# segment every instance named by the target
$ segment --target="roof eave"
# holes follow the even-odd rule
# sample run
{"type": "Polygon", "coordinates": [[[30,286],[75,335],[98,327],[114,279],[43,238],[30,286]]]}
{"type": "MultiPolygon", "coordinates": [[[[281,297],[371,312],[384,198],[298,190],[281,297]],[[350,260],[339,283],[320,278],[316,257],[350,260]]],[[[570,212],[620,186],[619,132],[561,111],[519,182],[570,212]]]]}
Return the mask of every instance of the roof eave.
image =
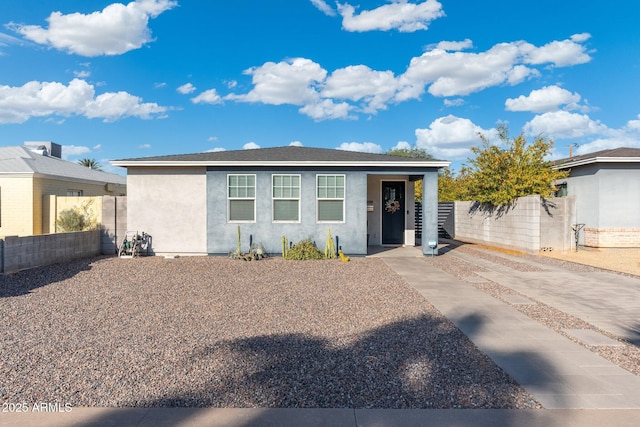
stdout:
{"type": "Polygon", "coordinates": [[[342,161],[262,161],[258,162],[252,161],[139,161],[115,160],[110,162],[113,166],[130,167],[207,167],[211,166],[218,167],[245,167],[249,166],[254,167],[293,167],[297,166],[312,167],[367,167],[365,166],[376,167],[409,168],[442,168],[449,167],[451,162],[447,161],[342,161]]]}
{"type": "Polygon", "coordinates": [[[595,158],[590,158],[573,161],[569,161],[561,164],[554,165],[553,168],[556,169],[568,169],[573,167],[586,165],[596,163],[636,163],[640,162],[640,157],[593,157],[595,158]]]}

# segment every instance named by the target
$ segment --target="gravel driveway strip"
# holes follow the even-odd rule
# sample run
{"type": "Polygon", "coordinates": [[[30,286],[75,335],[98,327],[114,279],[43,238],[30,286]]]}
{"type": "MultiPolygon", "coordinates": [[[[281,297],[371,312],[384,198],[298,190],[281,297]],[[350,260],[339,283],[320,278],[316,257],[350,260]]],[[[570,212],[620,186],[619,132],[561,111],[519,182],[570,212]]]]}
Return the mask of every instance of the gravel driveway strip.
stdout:
{"type": "Polygon", "coordinates": [[[0,276],[0,311],[4,325],[0,341],[0,398],[4,402],[58,402],[81,406],[142,406],[417,408],[536,408],[540,405],[379,258],[357,258],[346,264],[336,260],[298,262],[272,258],[257,262],[234,261],[223,257],[162,258],[151,257],[134,259],[99,258],[28,270],[14,275],[0,276]]]}

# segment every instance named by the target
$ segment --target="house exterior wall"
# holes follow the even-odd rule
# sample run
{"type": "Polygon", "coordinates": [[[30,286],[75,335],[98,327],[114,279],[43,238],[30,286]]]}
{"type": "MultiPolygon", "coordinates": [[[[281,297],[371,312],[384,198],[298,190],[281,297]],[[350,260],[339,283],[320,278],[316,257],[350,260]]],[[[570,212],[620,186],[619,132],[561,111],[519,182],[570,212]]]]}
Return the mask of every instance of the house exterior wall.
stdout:
{"type": "Polygon", "coordinates": [[[618,163],[614,164],[596,164],[574,167],[566,180],[567,184],[567,194],[577,198],[575,223],[585,223],[585,228],[580,237],[580,244],[596,247],[637,247],[640,239],[640,165],[636,163],[618,163]]]}
{"type": "MultiPolygon", "coordinates": [[[[51,227],[52,220],[49,214],[50,210],[45,209],[48,202],[43,199],[48,196],[67,196],[67,192],[70,190],[82,191],[83,196],[102,196],[110,193],[107,189],[107,184],[103,183],[95,183],[57,179],[46,177],[41,177],[35,176],[33,179],[33,230],[32,234],[36,235],[51,232],[56,232],[51,227]]],[[[55,217],[52,222],[55,224],[55,217]]]]}
{"type": "Polygon", "coordinates": [[[207,176],[205,167],[173,168],[143,168],[129,167],[127,179],[127,226],[130,231],[147,232],[152,238],[152,252],[159,255],[173,254],[192,255],[203,255],[207,253],[207,176]]]}
{"type": "Polygon", "coordinates": [[[29,174],[25,174],[20,176],[6,177],[0,177],[0,236],[28,236],[34,234],[34,215],[33,176],[29,174]]]}
{"type": "Polygon", "coordinates": [[[340,246],[346,254],[367,254],[367,214],[366,210],[367,194],[367,179],[365,173],[359,172],[333,170],[329,171],[267,170],[256,171],[227,170],[210,170],[207,174],[207,252],[211,254],[229,253],[237,248],[237,228],[241,228],[242,249],[246,251],[249,246],[249,239],[264,246],[268,253],[281,253],[282,236],[286,236],[289,241],[295,243],[306,238],[311,238],[321,250],[325,245],[329,228],[334,239],[338,237],[340,246]],[[227,218],[227,173],[245,173],[256,174],[256,221],[249,223],[239,223],[229,222],[227,218]],[[341,223],[317,223],[316,175],[320,174],[345,174],[345,221],[341,223]],[[300,223],[278,223],[272,221],[272,174],[301,174],[300,223]]]}

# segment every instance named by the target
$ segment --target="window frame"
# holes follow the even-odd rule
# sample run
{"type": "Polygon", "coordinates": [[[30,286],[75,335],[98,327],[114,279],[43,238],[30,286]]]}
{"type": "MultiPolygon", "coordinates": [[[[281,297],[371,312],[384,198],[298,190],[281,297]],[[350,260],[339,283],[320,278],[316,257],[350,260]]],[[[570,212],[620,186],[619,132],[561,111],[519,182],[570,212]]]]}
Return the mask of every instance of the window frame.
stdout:
{"type": "Polygon", "coordinates": [[[228,173],[226,177],[226,186],[227,208],[227,223],[256,223],[256,212],[257,208],[256,204],[257,184],[257,174],[229,173],[228,173]],[[230,197],[230,190],[231,189],[230,182],[230,178],[234,176],[246,176],[244,177],[252,176],[254,185],[253,186],[253,197],[230,197]],[[253,220],[233,220],[231,217],[231,202],[236,200],[249,200],[253,201],[253,220]]]}
{"type": "Polygon", "coordinates": [[[271,188],[272,210],[272,223],[301,223],[301,196],[302,178],[301,174],[283,173],[273,173],[271,176],[271,188]],[[275,177],[298,177],[298,197],[276,197],[274,193],[275,193],[275,177]],[[276,201],[297,201],[298,210],[297,215],[297,220],[277,220],[275,217],[275,209],[276,201]]]}
{"type": "Polygon", "coordinates": [[[316,188],[315,192],[316,200],[316,223],[326,224],[327,223],[341,224],[346,222],[346,174],[316,174],[316,188]],[[320,177],[342,177],[343,187],[342,189],[343,191],[342,197],[319,197],[319,185],[320,177]],[[342,201],[342,220],[320,220],[320,206],[322,201],[342,201]]]}

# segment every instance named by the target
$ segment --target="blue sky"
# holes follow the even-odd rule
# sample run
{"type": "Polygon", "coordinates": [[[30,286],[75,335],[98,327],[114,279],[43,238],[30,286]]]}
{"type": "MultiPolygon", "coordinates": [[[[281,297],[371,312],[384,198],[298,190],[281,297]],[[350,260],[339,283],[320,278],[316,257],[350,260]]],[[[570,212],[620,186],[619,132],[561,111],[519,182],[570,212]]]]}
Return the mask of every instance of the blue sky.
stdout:
{"type": "Polygon", "coordinates": [[[92,0],[23,0],[0,5],[0,145],[21,145],[25,141],[53,141],[61,144],[66,159],[96,158],[110,171],[120,170],[107,164],[111,159],[289,145],[383,152],[395,147],[421,147],[440,159],[450,160],[455,171],[470,155],[469,148],[480,143],[478,131],[492,139],[497,125],[505,122],[514,136],[522,132],[530,138],[541,134],[555,141],[553,157],[566,157],[572,144],[574,153],[581,154],[613,147],[640,147],[640,2],[624,0],[590,3],[578,0],[521,2],[502,0],[473,1],[435,0],[356,0],[233,1],[139,0],[126,3],[92,0]]]}

